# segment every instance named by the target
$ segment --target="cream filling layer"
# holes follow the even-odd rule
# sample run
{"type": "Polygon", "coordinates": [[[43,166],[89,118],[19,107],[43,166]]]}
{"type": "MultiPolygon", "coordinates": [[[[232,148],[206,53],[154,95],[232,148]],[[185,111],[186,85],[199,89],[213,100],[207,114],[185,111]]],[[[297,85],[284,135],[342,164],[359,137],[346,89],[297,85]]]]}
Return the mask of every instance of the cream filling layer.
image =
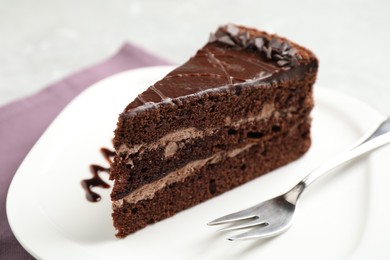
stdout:
{"type": "Polygon", "coordinates": [[[153,199],[155,195],[155,193],[159,191],[173,183],[185,181],[184,180],[192,174],[196,174],[196,171],[203,167],[207,164],[215,164],[221,161],[225,158],[230,158],[234,157],[243,152],[249,149],[257,143],[251,143],[239,148],[228,151],[222,151],[215,154],[207,158],[190,162],[181,168],[171,172],[162,178],[158,180],[148,184],[146,184],[139,188],[135,190],[130,194],[123,198],[113,202],[113,207],[114,209],[118,208],[122,206],[124,202],[130,203],[132,204],[142,200],[153,199]]]}
{"type": "Polygon", "coordinates": [[[147,150],[154,150],[160,147],[165,147],[164,154],[165,158],[171,157],[175,154],[179,146],[178,142],[182,142],[184,140],[188,140],[196,138],[201,138],[205,136],[211,135],[216,129],[209,129],[199,130],[193,127],[182,129],[167,134],[161,138],[157,141],[148,145],[140,144],[129,147],[123,143],[116,152],[120,155],[125,155],[125,160],[127,164],[133,164],[129,156],[139,153],[140,154],[147,150]]]}
{"type": "MultiPolygon", "coordinates": [[[[171,133],[167,134],[155,142],[150,144],[143,144],[135,145],[129,148],[126,144],[122,144],[117,151],[118,155],[124,156],[124,159],[127,164],[133,165],[133,161],[131,160],[130,156],[137,153],[140,155],[144,152],[148,150],[154,150],[160,147],[164,147],[164,157],[168,158],[174,155],[177,151],[179,149],[184,146],[186,141],[197,138],[202,138],[205,136],[209,136],[219,129],[217,128],[208,128],[200,130],[194,127],[190,127],[175,131],[171,133]]],[[[235,127],[245,123],[249,123],[262,120],[269,118],[273,115],[278,117],[281,112],[275,111],[274,103],[268,103],[263,105],[263,107],[259,114],[253,115],[243,119],[233,122],[228,115],[225,119],[225,125],[235,127]]],[[[288,114],[290,111],[287,111],[288,114]]]]}

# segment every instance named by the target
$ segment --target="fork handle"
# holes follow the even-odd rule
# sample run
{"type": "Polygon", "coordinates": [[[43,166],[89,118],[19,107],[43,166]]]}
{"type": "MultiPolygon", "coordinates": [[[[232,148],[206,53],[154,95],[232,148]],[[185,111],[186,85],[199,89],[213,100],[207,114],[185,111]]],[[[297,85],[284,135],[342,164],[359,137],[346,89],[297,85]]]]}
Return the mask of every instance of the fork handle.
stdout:
{"type": "Polygon", "coordinates": [[[379,127],[369,136],[362,139],[351,149],[335,157],[326,163],[317,168],[308,175],[290,191],[295,194],[296,198],[297,199],[303,191],[307,187],[320,177],[327,173],[334,168],[343,164],[357,157],[375,149],[384,145],[390,142],[390,119],[387,119],[379,125],[379,127]]]}

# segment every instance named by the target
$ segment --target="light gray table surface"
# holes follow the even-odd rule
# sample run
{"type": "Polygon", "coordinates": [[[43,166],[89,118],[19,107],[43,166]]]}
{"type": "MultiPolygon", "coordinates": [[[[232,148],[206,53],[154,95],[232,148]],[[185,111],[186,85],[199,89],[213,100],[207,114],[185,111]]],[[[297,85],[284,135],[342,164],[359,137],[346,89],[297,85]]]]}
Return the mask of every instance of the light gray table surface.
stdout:
{"type": "Polygon", "coordinates": [[[287,37],[313,50],[321,61],[317,83],[318,87],[331,88],[365,101],[384,113],[390,115],[390,32],[390,1],[383,0],[361,1],[349,0],[345,1],[327,0],[312,1],[252,0],[217,1],[207,0],[192,1],[166,0],[116,0],[112,1],[92,0],[76,1],[30,0],[0,0],[0,106],[35,92],[71,73],[109,57],[126,41],[134,43],[177,64],[184,62],[200,48],[206,41],[210,32],[215,30],[219,25],[231,22],[267,30],[287,37]]]}

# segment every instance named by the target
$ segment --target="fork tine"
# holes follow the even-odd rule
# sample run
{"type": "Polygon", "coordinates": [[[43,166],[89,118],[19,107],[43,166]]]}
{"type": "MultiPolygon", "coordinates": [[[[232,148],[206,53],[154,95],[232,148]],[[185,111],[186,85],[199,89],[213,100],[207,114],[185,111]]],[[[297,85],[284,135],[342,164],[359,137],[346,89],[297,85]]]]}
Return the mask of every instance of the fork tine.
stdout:
{"type": "Polygon", "coordinates": [[[228,227],[220,229],[219,231],[229,231],[234,230],[247,228],[255,226],[263,225],[267,225],[267,223],[265,221],[258,218],[257,218],[253,220],[248,222],[243,223],[228,227]]]}
{"type": "Polygon", "coordinates": [[[264,225],[252,230],[228,238],[228,240],[233,241],[245,240],[252,239],[259,239],[271,237],[276,236],[284,232],[288,229],[288,226],[287,226],[283,228],[277,227],[273,225],[264,225]]]}
{"type": "Polygon", "coordinates": [[[249,219],[255,217],[255,215],[251,207],[247,209],[243,210],[233,213],[232,213],[216,219],[206,224],[209,225],[216,225],[228,223],[237,221],[242,220],[249,219]]]}

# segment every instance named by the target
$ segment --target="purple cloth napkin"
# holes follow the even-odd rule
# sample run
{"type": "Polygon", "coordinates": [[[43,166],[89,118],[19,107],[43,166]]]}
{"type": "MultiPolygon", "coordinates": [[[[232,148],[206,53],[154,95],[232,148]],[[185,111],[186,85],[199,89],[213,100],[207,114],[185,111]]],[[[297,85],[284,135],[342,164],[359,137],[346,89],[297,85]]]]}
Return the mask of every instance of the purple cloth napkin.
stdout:
{"type": "Polygon", "coordinates": [[[6,196],[11,181],[18,167],[31,148],[51,122],[66,105],[76,96],[82,91],[94,83],[106,77],[119,72],[140,67],[158,65],[169,64],[167,62],[131,44],[125,44],[114,56],[99,64],[90,67],[74,74],[58,82],[51,85],[39,92],[26,98],[14,102],[0,108],[0,259],[33,259],[20,245],[12,233],[7,220],[6,213],[6,196]]]}

